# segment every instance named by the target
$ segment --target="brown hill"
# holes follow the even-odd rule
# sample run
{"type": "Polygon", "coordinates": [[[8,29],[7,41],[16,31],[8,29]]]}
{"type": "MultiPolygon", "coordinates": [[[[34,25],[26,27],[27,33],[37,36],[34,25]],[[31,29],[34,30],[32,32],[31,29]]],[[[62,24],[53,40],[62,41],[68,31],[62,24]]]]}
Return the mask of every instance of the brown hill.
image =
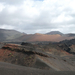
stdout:
{"type": "Polygon", "coordinates": [[[47,41],[58,42],[63,40],[68,39],[68,40],[74,38],[72,37],[62,36],[58,34],[54,35],[41,34],[31,34],[27,35],[24,35],[12,41],[25,41],[29,42],[34,41],[47,41]]]}

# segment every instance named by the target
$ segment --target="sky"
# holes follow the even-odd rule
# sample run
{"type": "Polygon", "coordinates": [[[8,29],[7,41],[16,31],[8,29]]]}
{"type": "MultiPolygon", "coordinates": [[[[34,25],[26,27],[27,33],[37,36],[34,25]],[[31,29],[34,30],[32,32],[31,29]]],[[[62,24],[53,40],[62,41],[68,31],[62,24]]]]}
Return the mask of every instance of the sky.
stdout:
{"type": "Polygon", "coordinates": [[[75,33],[75,0],[0,0],[0,28],[7,29],[12,29],[17,30],[21,32],[24,32],[29,34],[40,33],[46,33],[52,31],[59,31],[63,33],[75,33]]]}

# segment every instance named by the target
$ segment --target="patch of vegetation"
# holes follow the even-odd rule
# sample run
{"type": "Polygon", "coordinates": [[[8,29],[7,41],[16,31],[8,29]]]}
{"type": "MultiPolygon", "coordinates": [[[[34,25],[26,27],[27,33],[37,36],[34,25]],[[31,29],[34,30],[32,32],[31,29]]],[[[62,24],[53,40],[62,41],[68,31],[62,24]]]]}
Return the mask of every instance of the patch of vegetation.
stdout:
{"type": "Polygon", "coordinates": [[[5,53],[7,50],[4,51],[4,52],[5,53]]]}
{"type": "Polygon", "coordinates": [[[25,57],[24,60],[26,59],[25,57]]]}
{"type": "Polygon", "coordinates": [[[12,51],[15,51],[13,50],[15,49],[11,48],[12,51]]]}
{"type": "Polygon", "coordinates": [[[45,51],[44,48],[43,51],[45,51]]]}
{"type": "Polygon", "coordinates": [[[13,54],[12,57],[14,56],[13,54]]]}
{"type": "Polygon", "coordinates": [[[11,52],[10,55],[12,54],[11,52]]]}
{"type": "Polygon", "coordinates": [[[16,61],[18,60],[17,58],[16,61]]]}
{"type": "Polygon", "coordinates": [[[9,56],[13,53],[9,53],[8,56],[9,56]]]}
{"type": "Polygon", "coordinates": [[[29,58],[31,59],[31,55],[29,58]]]}

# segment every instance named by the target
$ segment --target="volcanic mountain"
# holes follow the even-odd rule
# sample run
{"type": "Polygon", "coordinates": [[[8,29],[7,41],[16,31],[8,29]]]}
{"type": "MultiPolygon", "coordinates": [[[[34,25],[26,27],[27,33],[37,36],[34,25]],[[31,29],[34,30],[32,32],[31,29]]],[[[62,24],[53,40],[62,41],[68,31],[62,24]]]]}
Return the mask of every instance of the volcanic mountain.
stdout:
{"type": "Polygon", "coordinates": [[[45,34],[52,35],[56,35],[57,34],[62,35],[64,34],[58,31],[52,31],[45,34]]]}
{"type": "Polygon", "coordinates": [[[20,42],[25,41],[29,42],[38,41],[47,41],[58,42],[66,39],[70,40],[68,39],[73,39],[73,37],[62,36],[58,34],[54,35],[42,34],[30,34],[28,35],[24,35],[18,38],[13,40],[14,41],[19,41],[20,42]]]}
{"type": "Polygon", "coordinates": [[[18,32],[20,31],[13,30],[1,29],[0,30],[0,41],[4,41],[14,39],[19,37],[23,35],[25,33],[18,32]]]}
{"type": "Polygon", "coordinates": [[[68,39],[72,39],[75,37],[70,35],[70,37],[66,34],[64,34],[58,31],[53,31],[49,33],[45,34],[36,33],[34,34],[27,34],[19,32],[20,31],[12,30],[0,29],[0,42],[6,41],[10,42],[14,41],[12,42],[20,42],[25,41],[29,42],[42,41],[47,41],[58,42],[66,39],[70,40],[68,39]]]}
{"type": "Polygon", "coordinates": [[[64,35],[67,35],[65,36],[71,37],[75,37],[75,34],[73,33],[69,33],[64,35]]]}

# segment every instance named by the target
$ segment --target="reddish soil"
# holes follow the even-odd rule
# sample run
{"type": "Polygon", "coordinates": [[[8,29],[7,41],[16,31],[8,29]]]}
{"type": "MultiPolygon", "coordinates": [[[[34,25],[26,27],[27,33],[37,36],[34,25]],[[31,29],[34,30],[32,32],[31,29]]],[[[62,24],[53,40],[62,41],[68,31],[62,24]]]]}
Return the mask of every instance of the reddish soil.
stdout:
{"type": "Polygon", "coordinates": [[[2,49],[4,48],[0,49],[0,61],[2,61],[14,64],[26,66],[32,66],[32,65],[35,61],[35,57],[36,59],[35,54],[29,53],[24,53],[15,51],[14,49],[18,49],[18,45],[8,44],[3,47],[9,48],[7,49],[2,49]],[[11,49],[11,50],[10,51],[10,49],[11,49]]]}
{"type": "Polygon", "coordinates": [[[62,35],[56,34],[58,35],[53,35],[41,34],[30,34],[28,35],[24,35],[12,41],[17,41],[15,40],[20,41],[30,41],[28,42],[33,41],[47,41],[58,42],[66,39],[70,40],[68,39],[73,39],[74,37],[60,36],[62,35]]]}

